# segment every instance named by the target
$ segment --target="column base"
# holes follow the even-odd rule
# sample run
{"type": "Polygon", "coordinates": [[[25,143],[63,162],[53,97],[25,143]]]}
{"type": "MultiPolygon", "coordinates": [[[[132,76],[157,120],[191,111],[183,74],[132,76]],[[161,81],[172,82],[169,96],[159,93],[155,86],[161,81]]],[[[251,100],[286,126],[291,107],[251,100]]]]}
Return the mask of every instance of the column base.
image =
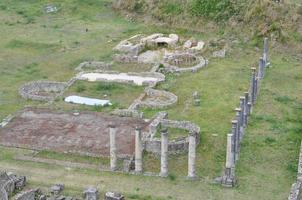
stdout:
{"type": "Polygon", "coordinates": [[[231,188],[235,186],[236,184],[236,180],[235,176],[223,176],[221,181],[221,185],[224,187],[231,188]]]}
{"type": "Polygon", "coordinates": [[[195,174],[195,176],[187,176],[186,179],[191,181],[195,181],[199,179],[198,178],[195,174]]]}
{"type": "Polygon", "coordinates": [[[235,173],[235,168],[227,168],[225,169],[225,173],[221,178],[221,185],[224,187],[230,188],[235,186],[237,182],[236,180],[235,173]]]}
{"type": "Polygon", "coordinates": [[[138,175],[142,175],[143,173],[143,171],[134,171],[134,174],[138,175]]]}
{"type": "Polygon", "coordinates": [[[164,178],[168,177],[168,173],[160,173],[159,176],[164,178]]]}

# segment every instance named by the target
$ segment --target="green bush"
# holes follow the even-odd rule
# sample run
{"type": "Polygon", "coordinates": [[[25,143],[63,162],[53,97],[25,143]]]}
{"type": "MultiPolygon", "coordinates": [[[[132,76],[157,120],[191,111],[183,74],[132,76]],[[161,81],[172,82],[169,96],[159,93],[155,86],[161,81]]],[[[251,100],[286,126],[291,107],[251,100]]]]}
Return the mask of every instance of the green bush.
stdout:
{"type": "Polygon", "coordinates": [[[181,4],[180,3],[166,2],[163,6],[163,8],[162,8],[165,13],[168,14],[179,14],[183,12],[183,9],[181,4]]]}
{"type": "Polygon", "coordinates": [[[196,16],[200,16],[216,20],[216,21],[221,20],[226,20],[236,13],[236,10],[234,4],[231,0],[193,0],[192,5],[192,14],[196,16]]]}

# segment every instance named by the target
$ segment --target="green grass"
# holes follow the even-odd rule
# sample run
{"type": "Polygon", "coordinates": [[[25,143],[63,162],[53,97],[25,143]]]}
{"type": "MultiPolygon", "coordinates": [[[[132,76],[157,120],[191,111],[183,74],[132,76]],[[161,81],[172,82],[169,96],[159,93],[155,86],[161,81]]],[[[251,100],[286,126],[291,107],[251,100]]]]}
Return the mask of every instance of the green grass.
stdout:
{"type": "Polygon", "coordinates": [[[109,112],[117,108],[122,109],[128,108],[133,101],[143,92],[144,88],[139,86],[124,84],[113,83],[97,82],[77,81],[74,85],[69,88],[64,94],[65,97],[72,95],[76,95],[85,97],[110,100],[113,105],[109,106],[102,107],[96,106],[93,107],[89,106],[81,105],[66,103],[63,98],[59,98],[52,106],[56,108],[74,110],[83,110],[100,111],[109,112]]]}
{"type": "MultiPolygon", "coordinates": [[[[231,121],[235,115],[234,108],[239,105],[239,98],[248,88],[250,72],[250,67],[257,66],[257,60],[260,54],[252,45],[242,42],[238,45],[234,45],[226,59],[210,59],[210,64],[197,73],[190,73],[179,75],[168,75],[165,83],[160,84],[157,88],[167,90],[177,95],[179,99],[176,105],[166,110],[170,119],[192,121],[201,127],[201,142],[197,150],[197,173],[202,179],[195,182],[185,180],[187,169],[187,155],[183,154],[169,157],[170,178],[166,179],[107,173],[91,170],[66,169],[58,166],[13,160],[14,155],[22,154],[27,151],[19,149],[0,148],[0,169],[7,169],[18,173],[28,175],[30,187],[38,186],[46,190],[52,183],[63,182],[67,186],[66,193],[80,195],[83,189],[91,184],[97,186],[101,192],[112,190],[121,192],[131,199],[202,199],[267,200],[286,199],[291,185],[295,180],[299,146],[301,138],[302,95],[301,74],[301,62],[285,52],[281,54],[279,49],[273,49],[272,62],[273,68],[267,70],[260,94],[243,141],[240,160],[237,166],[239,186],[231,190],[224,189],[212,184],[212,178],[221,175],[225,159],[226,134],[231,130],[231,121]],[[201,96],[201,106],[194,107],[192,93],[197,90],[201,96]]],[[[94,60],[110,61],[112,57],[112,48],[120,41],[138,33],[169,32],[183,33],[186,38],[193,36],[207,41],[216,37],[219,33],[206,33],[200,34],[181,29],[171,30],[127,21],[112,12],[108,5],[109,1],[97,0],[82,1],[78,0],[58,1],[50,1],[59,7],[59,12],[51,14],[43,14],[43,6],[49,2],[32,0],[28,1],[4,0],[0,4],[0,119],[28,105],[49,106],[42,103],[26,101],[19,97],[17,90],[23,84],[29,81],[44,79],[56,81],[66,81],[75,75],[75,69],[81,61],[94,60]]],[[[110,94],[109,96],[117,106],[126,107],[140,94],[142,88],[116,84],[103,85],[98,83],[78,82],[63,95],[75,94],[91,97],[104,98],[104,94],[110,94]]],[[[52,106],[68,110],[83,110],[106,111],[107,108],[89,107],[66,104],[59,98],[52,106]]],[[[147,171],[159,172],[159,158],[147,153],[144,158],[144,164],[147,171]]],[[[82,162],[99,162],[89,158],[43,152],[39,156],[75,160],[82,162]]],[[[118,70],[142,71],[149,66],[118,65],[113,67],[118,70]]],[[[152,117],[159,110],[143,109],[147,117],[152,117]]]]}
{"type": "Polygon", "coordinates": [[[44,150],[45,151],[41,151],[36,154],[35,153],[35,157],[41,158],[52,159],[58,160],[67,161],[78,163],[82,163],[98,165],[102,164],[103,165],[109,165],[109,159],[104,158],[100,158],[85,156],[81,156],[74,154],[72,154],[68,153],[69,154],[60,153],[44,150]]]}

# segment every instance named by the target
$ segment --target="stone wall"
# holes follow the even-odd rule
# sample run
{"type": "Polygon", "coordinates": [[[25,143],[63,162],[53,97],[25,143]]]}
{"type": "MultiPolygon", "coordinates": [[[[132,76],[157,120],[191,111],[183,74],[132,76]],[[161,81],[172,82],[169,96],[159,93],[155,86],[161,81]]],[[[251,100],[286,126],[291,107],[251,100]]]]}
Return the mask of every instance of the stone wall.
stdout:
{"type": "Polygon", "coordinates": [[[80,63],[80,65],[75,69],[76,71],[93,70],[110,70],[112,66],[112,63],[108,63],[97,61],[85,61],[87,62],[80,63]]]}
{"type": "Polygon", "coordinates": [[[51,101],[55,99],[57,97],[61,95],[62,91],[64,91],[67,86],[67,83],[60,82],[42,81],[36,81],[28,83],[27,83],[22,86],[19,90],[19,93],[23,98],[32,100],[41,101],[51,101]]]}
{"type": "Polygon", "coordinates": [[[116,115],[122,117],[128,117],[139,118],[143,118],[143,113],[139,111],[135,110],[125,109],[117,109],[112,112],[111,113],[111,114],[116,115]]]}
{"type": "Polygon", "coordinates": [[[302,198],[302,143],[301,141],[300,153],[299,157],[298,170],[297,180],[296,183],[293,184],[291,189],[290,194],[288,198],[288,200],[301,200],[302,198]]]}
{"type": "MultiPolygon", "coordinates": [[[[161,127],[165,127],[176,128],[186,130],[189,132],[193,132],[197,133],[196,136],[197,145],[199,144],[200,140],[200,129],[198,126],[191,122],[187,121],[179,121],[164,119],[167,118],[167,113],[163,112],[160,112],[156,117],[150,124],[148,128],[149,128],[149,132],[145,133],[144,138],[144,147],[147,152],[155,153],[156,154],[160,154],[161,150],[161,140],[160,138],[156,138],[154,137],[160,126],[161,127]]],[[[180,137],[174,140],[169,141],[168,148],[169,154],[177,154],[182,152],[186,152],[188,151],[189,141],[188,136],[183,136],[185,137],[180,137]]]]}
{"type": "Polygon", "coordinates": [[[19,177],[10,173],[11,174],[9,174],[5,172],[0,172],[0,199],[3,200],[8,200],[9,196],[10,198],[16,190],[22,190],[26,183],[26,178],[24,177],[19,177]]]}
{"type": "Polygon", "coordinates": [[[37,189],[30,189],[32,190],[28,190],[20,193],[15,196],[15,200],[36,200],[36,195],[38,191],[37,189]]]}

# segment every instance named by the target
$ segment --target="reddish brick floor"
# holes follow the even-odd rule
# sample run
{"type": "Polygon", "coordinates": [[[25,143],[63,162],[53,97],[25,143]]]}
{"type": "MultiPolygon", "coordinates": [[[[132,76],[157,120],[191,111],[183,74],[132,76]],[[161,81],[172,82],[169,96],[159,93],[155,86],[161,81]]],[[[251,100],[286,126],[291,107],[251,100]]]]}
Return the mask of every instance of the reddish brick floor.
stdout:
{"type": "Polygon", "coordinates": [[[121,156],[130,155],[134,154],[135,126],[147,127],[148,123],[141,119],[118,117],[103,113],[87,112],[81,112],[78,116],[73,113],[61,112],[44,109],[25,109],[18,114],[9,124],[0,130],[0,144],[5,146],[27,148],[37,150],[49,150],[61,152],[68,152],[96,156],[109,156],[109,130],[108,125],[112,123],[116,124],[117,128],[117,140],[118,154],[121,156]]]}

